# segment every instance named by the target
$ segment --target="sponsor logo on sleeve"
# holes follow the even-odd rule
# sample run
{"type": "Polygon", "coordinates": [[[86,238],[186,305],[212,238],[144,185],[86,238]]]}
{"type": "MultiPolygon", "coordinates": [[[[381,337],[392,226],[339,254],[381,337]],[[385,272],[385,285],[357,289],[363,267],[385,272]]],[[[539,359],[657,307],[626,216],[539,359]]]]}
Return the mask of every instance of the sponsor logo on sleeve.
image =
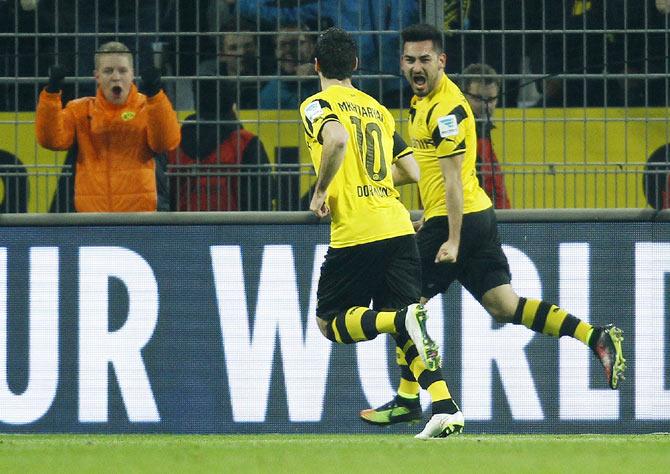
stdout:
{"type": "Polygon", "coordinates": [[[318,101],[312,101],[305,109],[305,115],[310,122],[315,122],[313,121],[323,115],[323,109],[318,101]]]}
{"type": "Polygon", "coordinates": [[[458,123],[455,115],[452,114],[437,118],[440,135],[443,138],[458,135],[458,123]]]}

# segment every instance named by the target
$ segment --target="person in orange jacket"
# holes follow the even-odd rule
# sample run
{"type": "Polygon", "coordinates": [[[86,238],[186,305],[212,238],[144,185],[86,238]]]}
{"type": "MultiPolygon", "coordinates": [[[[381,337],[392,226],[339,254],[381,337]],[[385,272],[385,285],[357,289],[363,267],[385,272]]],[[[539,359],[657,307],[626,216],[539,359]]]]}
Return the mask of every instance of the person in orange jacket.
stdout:
{"type": "Polygon", "coordinates": [[[84,97],[71,101],[63,108],[61,102],[61,88],[66,72],[61,66],[52,66],[48,84],[40,94],[36,114],[36,137],[40,145],[51,150],[67,150],[77,145],[74,191],[75,208],[77,212],[125,212],[156,211],[158,199],[155,156],[175,149],[180,143],[180,129],[175,112],[168,98],[162,90],[160,72],[154,68],[143,74],[139,89],[134,84],[133,55],[123,43],[109,42],[101,46],[95,55],[95,77],[97,84],[96,97],[84,97]]]}

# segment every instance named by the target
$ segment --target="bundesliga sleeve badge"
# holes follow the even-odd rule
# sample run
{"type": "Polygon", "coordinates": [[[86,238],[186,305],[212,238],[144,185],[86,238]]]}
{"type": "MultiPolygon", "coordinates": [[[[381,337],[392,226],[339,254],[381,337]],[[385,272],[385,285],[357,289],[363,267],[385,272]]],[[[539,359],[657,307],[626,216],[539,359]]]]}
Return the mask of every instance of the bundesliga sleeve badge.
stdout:
{"type": "Polygon", "coordinates": [[[310,122],[314,122],[315,120],[323,115],[323,110],[318,100],[317,100],[310,103],[305,109],[305,115],[310,122]]]}
{"type": "Polygon", "coordinates": [[[440,136],[443,138],[451,136],[458,135],[458,124],[457,119],[455,115],[452,114],[441,117],[437,119],[440,136]]]}

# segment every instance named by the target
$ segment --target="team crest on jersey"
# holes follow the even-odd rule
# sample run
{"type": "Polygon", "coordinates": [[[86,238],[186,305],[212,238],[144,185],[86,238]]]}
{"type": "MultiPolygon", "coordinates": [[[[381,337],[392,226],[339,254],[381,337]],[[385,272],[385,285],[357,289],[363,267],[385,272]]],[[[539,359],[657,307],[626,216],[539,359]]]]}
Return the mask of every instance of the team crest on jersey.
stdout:
{"type": "Polygon", "coordinates": [[[135,112],[130,111],[126,111],[121,114],[121,119],[124,121],[128,121],[132,120],[135,116],[136,115],[135,112]]]}
{"type": "Polygon", "coordinates": [[[443,138],[456,135],[458,134],[458,124],[456,116],[453,114],[440,117],[437,119],[440,135],[443,138]]]}
{"type": "Polygon", "coordinates": [[[310,103],[305,109],[305,115],[310,122],[315,122],[313,121],[323,115],[323,110],[318,100],[317,100],[310,103]]]}

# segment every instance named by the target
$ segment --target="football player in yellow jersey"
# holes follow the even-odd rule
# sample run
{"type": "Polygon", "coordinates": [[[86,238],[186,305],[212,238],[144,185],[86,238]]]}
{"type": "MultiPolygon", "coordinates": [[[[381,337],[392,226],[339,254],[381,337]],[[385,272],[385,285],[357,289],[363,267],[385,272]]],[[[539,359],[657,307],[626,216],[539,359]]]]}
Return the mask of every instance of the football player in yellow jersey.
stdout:
{"type": "MultiPolygon", "coordinates": [[[[424,207],[424,215],[416,237],[421,257],[422,275],[421,304],[446,289],[457,279],[483,306],[498,323],[521,324],[534,331],[557,337],[570,336],[589,346],[603,364],[608,385],[613,389],[619,388],[626,366],[622,351],[622,331],[612,325],[594,327],[553,304],[538,300],[518,296],[510,284],[511,275],[507,259],[502,249],[491,201],[478,183],[475,167],[477,142],[474,116],[467,101],[459,89],[444,73],[446,58],[442,45],[442,35],[434,26],[420,24],[407,27],[402,33],[403,50],[401,60],[403,73],[414,92],[409,113],[409,135],[420,170],[419,190],[424,207]]],[[[401,380],[396,399],[379,408],[363,410],[360,418],[386,419],[386,425],[399,422],[391,410],[404,405],[411,413],[420,414],[418,400],[419,385],[411,372],[406,368],[404,353],[399,346],[396,356],[401,367],[401,380]]]]}
{"type": "MultiPolygon", "coordinates": [[[[371,97],[353,87],[350,77],[357,66],[356,45],[351,35],[339,28],[330,28],[320,35],[316,49],[315,67],[320,79],[322,91],[305,100],[300,107],[306,141],[318,176],[309,209],[318,217],[331,216],[331,241],[321,270],[317,292],[317,319],[320,330],[330,341],[349,344],[373,339],[381,333],[389,333],[403,350],[410,372],[431,395],[433,416],[445,420],[438,436],[445,436],[462,431],[463,417],[451,396],[439,368],[438,348],[425,329],[426,311],[420,303],[420,262],[412,224],[408,212],[399,200],[395,185],[414,182],[418,179],[418,167],[409,148],[395,131],[395,122],[388,110],[371,97]]],[[[402,406],[393,412],[398,419],[416,419],[415,415],[402,406]]],[[[377,421],[372,416],[368,421],[373,424],[377,421]]],[[[417,437],[428,438],[422,431],[417,437]]]]}

